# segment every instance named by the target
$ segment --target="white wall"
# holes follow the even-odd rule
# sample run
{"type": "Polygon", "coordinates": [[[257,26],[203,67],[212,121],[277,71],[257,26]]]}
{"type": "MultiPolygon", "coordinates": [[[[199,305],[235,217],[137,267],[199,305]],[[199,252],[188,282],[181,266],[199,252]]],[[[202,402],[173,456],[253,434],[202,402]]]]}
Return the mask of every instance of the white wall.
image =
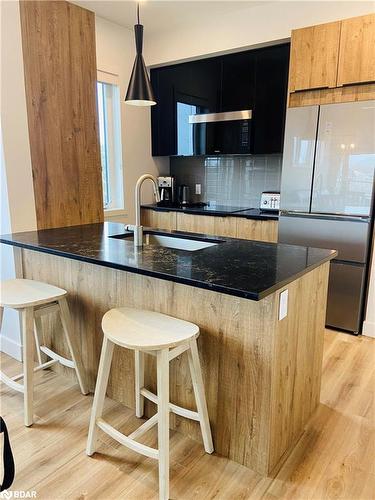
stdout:
{"type": "MultiPolygon", "coordinates": [[[[6,310],[4,314],[1,330],[0,343],[0,350],[19,360],[21,359],[21,354],[20,331],[18,314],[14,311],[10,310],[6,310]]],[[[1,206],[0,234],[6,234],[11,232],[10,215],[7,187],[2,135],[1,130],[0,131],[0,167],[1,171],[0,176],[1,200],[0,198],[1,206]]],[[[1,280],[11,279],[15,277],[14,261],[12,247],[4,245],[0,245],[0,276],[1,280]]]]}
{"type": "MultiPolygon", "coordinates": [[[[1,7],[1,137],[1,233],[22,231],[36,229],[36,219],[28,131],[23,66],[21,31],[20,25],[19,2],[3,1],[1,7]]],[[[4,322],[1,334],[1,350],[21,360],[21,351],[18,316],[14,311],[6,310],[4,316],[4,322]]],[[[1,279],[9,279],[15,276],[12,248],[1,244],[1,279]]]]}
{"type": "MultiPolygon", "coordinates": [[[[98,70],[119,75],[121,100],[121,126],[122,130],[123,164],[125,187],[125,207],[126,217],[116,216],[112,217],[106,216],[107,220],[125,221],[130,223],[134,222],[134,186],[138,177],[145,173],[150,173],[156,176],[169,171],[169,159],[154,159],[151,155],[151,143],[150,108],[135,107],[125,104],[124,100],[134,60],[135,53],[134,36],[133,31],[96,16],[96,38],[97,66],[98,70]]],[[[146,184],[142,198],[143,202],[152,202],[152,189],[146,184]]]]}
{"type": "Polygon", "coordinates": [[[1,119],[3,139],[3,144],[9,201],[11,227],[13,232],[28,230],[36,228],[36,218],[28,131],[26,101],[24,82],[24,75],[19,7],[19,2],[5,1],[1,3],[1,119]]]}
{"type": "Polygon", "coordinates": [[[225,16],[215,15],[214,5],[210,18],[201,19],[199,15],[199,2],[196,2],[197,22],[184,26],[179,23],[177,29],[171,28],[155,35],[147,36],[147,26],[145,26],[146,41],[144,53],[147,65],[157,65],[172,61],[178,61],[204,55],[230,51],[288,38],[292,29],[322,23],[369,13],[375,10],[375,2],[355,0],[357,1],[289,1],[267,2],[262,5],[251,7],[248,2],[243,2],[243,7],[227,12],[225,16]]]}

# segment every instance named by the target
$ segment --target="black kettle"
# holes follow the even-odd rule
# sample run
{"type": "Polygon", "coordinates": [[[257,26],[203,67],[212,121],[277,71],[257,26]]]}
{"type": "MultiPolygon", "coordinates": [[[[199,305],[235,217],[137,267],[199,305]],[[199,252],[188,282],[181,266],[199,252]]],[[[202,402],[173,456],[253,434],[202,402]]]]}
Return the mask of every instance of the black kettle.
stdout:
{"type": "Polygon", "coordinates": [[[189,204],[189,194],[190,190],[189,186],[183,184],[179,186],[178,193],[178,200],[180,204],[184,206],[189,204]]]}

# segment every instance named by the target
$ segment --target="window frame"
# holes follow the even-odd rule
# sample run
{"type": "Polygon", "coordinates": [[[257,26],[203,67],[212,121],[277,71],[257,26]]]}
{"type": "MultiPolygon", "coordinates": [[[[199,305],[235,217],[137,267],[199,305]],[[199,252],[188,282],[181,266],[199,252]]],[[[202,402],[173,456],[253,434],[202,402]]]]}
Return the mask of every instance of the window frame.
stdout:
{"type": "MultiPolygon", "coordinates": [[[[104,207],[104,196],[103,199],[103,208],[105,215],[111,216],[118,215],[126,215],[125,181],[124,177],[123,158],[122,129],[121,90],[119,75],[101,70],[97,70],[96,84],[101,83],[113,85],[118,88],[119,107],[118,109],[118,117],[112,117],[110,121],[105,124],[110,129],[106,132],[112,137],[115,131],[114,131],[113,126],[114,120],[117,120],[117,125],[119,136],[117,141],[118,145],[113,146],[118,148],[116,152],[117,162],[109,161],[109,183],[112,187],[111,191],[113,192],[113,185],[115,185],[114,192],[117,189],[121,189],[121,194],[115,198],[121,198],[121,207],[111,206],[104,207]],[[118,179],[120,176],[120,188],[118,185],[118,179]]],[[[99,118],[99,108],[98,110],[98,120],[99,118]]]]}

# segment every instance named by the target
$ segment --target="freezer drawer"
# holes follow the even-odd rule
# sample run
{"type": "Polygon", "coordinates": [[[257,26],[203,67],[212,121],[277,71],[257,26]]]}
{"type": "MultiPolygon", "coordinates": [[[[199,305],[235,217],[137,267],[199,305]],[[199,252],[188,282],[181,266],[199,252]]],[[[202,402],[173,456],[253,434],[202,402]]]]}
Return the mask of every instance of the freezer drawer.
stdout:
{"type": "Polygon", "coordinates": [[[334,249],[338,251],[338,255],[336,259],[365,263],[367,256],[368,243],[370,224],[366,220],[350,221],[343,219],[327,219],[315,216],[300,216],[282,215],[279,220],[279,242],[291,244],[321,248],[334,249]]]}
{"type": "Polygon", "coordinates": [[[327,308],[326,321],[326,325],[335,328],[337,328],[357,333],[361,331],[362,307],[364,291],[365,273],[365,266],[345,264],[332,262],[330,266],[330,271],[327,308]]]}

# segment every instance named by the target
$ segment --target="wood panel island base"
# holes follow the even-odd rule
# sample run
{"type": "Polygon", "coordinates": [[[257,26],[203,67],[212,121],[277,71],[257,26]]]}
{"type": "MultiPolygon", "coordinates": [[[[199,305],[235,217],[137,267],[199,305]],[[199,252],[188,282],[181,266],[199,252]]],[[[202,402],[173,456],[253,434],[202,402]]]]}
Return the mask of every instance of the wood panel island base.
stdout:
{"type": "MultiPolygon", "coordinates": [[[[206,288],[197,284],[192,285],[146,274],[144,266],[138,263],[137,270],[115,268],[121,264],[113,257],[111,267],[102,252],[101,264],[89,262],[100,257],[95,249],[89,257],[67,255],[59,250],[54,255],[46,239],[52,237],[54,231],[70,231],[72,227],[58,230],[38,231],[38,243],[30,242],[29,232],[1,238],[1,242],[19,246],[14,249],[18,255],[19,271],[26,278],[44,281],[66,289],[74,325],[74,331],[78,338],[90,389],[94,389],[102,341],[101,318],[108,309],[124,305],[161,312],[196,323],[202,331],[198,340],[210,420],[216,452],[265,475],[275,474],[302,434],[309,419],[319,403],[324,329],[329,268],[329,260],[335,256],[335,252],[324,251],[303,273],[265,296],[255,300],[206,288]],[[288,306],[286,318],[279,320],[280,294],[288,288],[288,306]]],[[[115,352],[110,377],[109,396],[134,409],[134,353],[119,348],[115,352]]],[[[186,357],[182,355],[171,362],[170,383],[170,401],[194,410],[194,396],[186,357]]],[[[47,344],[64,354],[68,346],[61,345],[60,324],[53,317],[43,324],[45,335],[54,329],[54,334],[46,340],[47,344]]],[[[201,441],[198,423],[171,414],[171,427],[201,441]]],[[[263,251],[296,252],[300,247],[229,240],[222,242],[235,252],[235,245],[262,245],[263,251]]],[[[154,359],[147,356],[146,386],[156,392],[156,381],[154,359]]],[[[136,250],[132,244],[113,239],[127,253],[146,259],[150,249],[136,250]]],[[[193,259],[205,249],[198,252],[173,251],[182,262],[189,252],[195,254],[193,259]]],[[[145,412],[150,417],[155,411],[155,405],[149,402],[145,412]]],[[[152,248],[153,258],[159,249],[152,248]]],[[[102,246],[103,253],[109,251],[102,246]]]]}

